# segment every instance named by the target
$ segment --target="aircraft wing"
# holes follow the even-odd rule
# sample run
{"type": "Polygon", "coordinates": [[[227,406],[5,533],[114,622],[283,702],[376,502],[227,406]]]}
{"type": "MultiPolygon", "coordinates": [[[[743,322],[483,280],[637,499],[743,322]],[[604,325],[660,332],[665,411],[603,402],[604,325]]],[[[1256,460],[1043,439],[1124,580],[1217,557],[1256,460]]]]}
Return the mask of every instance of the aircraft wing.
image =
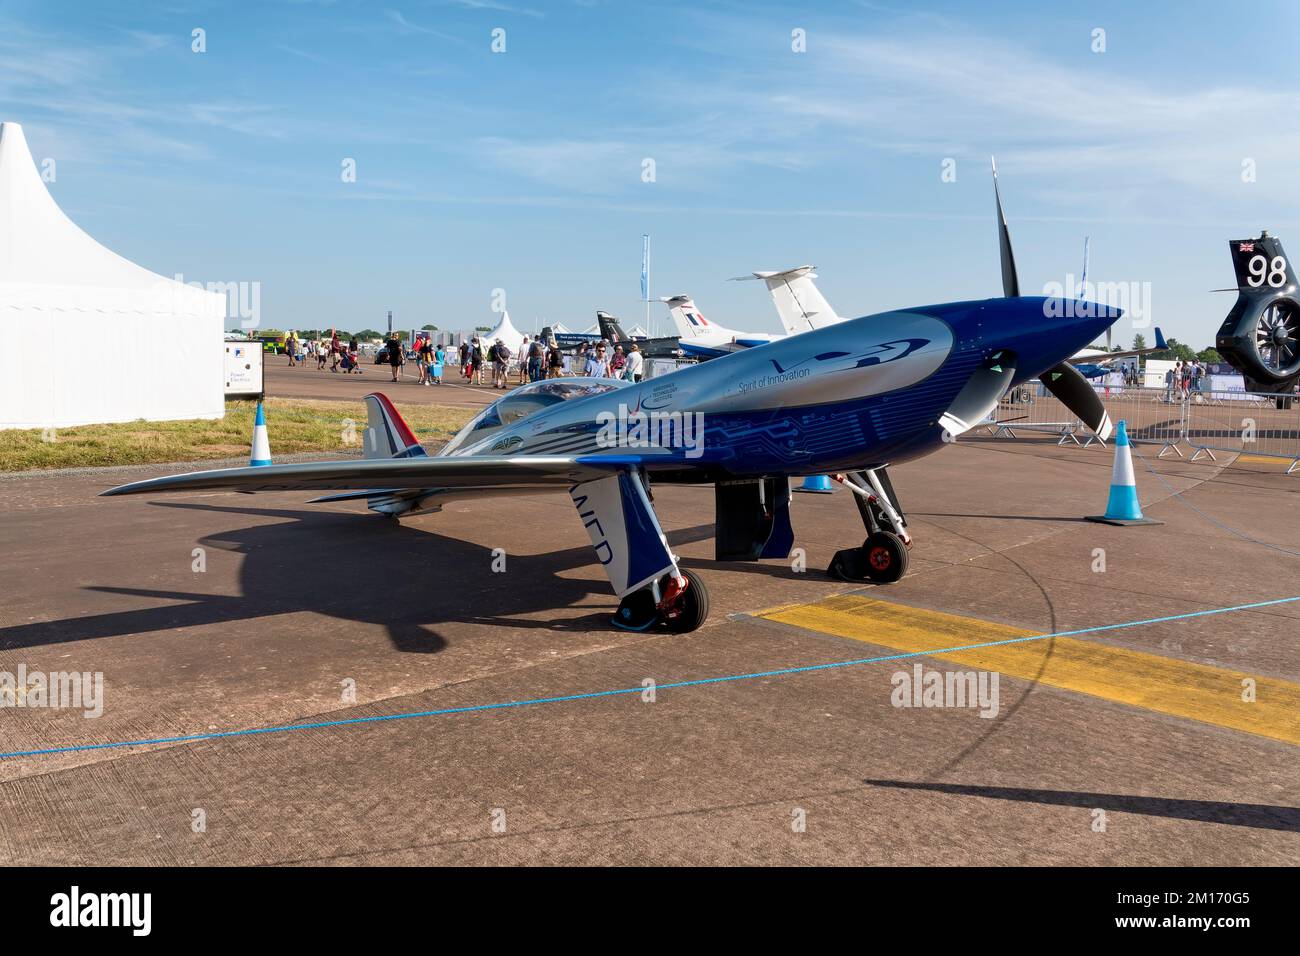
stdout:
{"type": "Polygon", "coordinates": [[[667,574],[679,575],[675,557],[671,554],[636,468],[655,463],[655,455],[612,454],[577,457],[516,456],[512,457],[425,457],[304,463],[212,470],[136,482],[102,492],[107,496],[161,492],[225,489],[243,492],[292,490],[365,489],[356,493],[333,495],[316,501],[347,500],[351,498],[392,499],[417,490],[490,495],[495,492],[553,490],[569,492],[595,547],[597,558],[620,599],[667,574]]]}
{"type": "Polygon", "coordinates": [[[1084,364],[1105,364],[1120,358],[1139,357],[1159,352],[1168,351],[1168,346],[1163,336],[1161,329],[1157,327],[1154,331],[1156,340],[1156,345],[1147,348],[1102,353],[1088,359],[1078,361],[1084,364]]]}
{"type": "Polygon", "coordinates": [[[244,492],[298,490],[372,490],[388,492],[410,489],[472,489],[486,491],[538,490],[549,487],[564,491],[575,482],[594,480],[636,467],[653,466],[657,456],[620,454],[573,457],[531,456],[465,456],[374,459],[299,463],[202,471],[141,481],[112,488],[102,493],[106,496],[182,491],[229,490],[244,492]]]}

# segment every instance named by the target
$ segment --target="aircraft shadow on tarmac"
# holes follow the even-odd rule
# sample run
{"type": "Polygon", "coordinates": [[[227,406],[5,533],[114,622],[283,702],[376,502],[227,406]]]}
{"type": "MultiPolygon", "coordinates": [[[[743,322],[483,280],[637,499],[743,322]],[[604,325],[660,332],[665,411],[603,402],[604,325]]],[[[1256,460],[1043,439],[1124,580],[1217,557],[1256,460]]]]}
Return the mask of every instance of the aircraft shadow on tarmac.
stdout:
{"type": "Polygon", "coordinates": [[[1168,818],[1290,832],[1300,832],[1300,809],[1278,805],[1248,804],[1217,801],[1176,799],[1143,796],[1022,788],[865,779],[864,783],[880,787],[916,790],[995,799],[1131,813],[1168,818]]]}
{"type": "MultiPolygon", "coordinates": [[[[200,545],[244,555],[238,574],[240,594],[234,596],[91,584],[88,590],[186,603],[0,628],[0,649],[12,649],[263,618],[306,611],[354,622],[384,626],[395,648],[403,652],[434,653],[447,646],[436,625],[454,622],[569,631],[606,629],[616,603],[604,580],[563,577],[560,572],[594,565],[590,545],[535,555],[515,555],[509,549],[516,528],[503,528],[500,545],[506,549],[507,574],[492,573],[492,549],[431,531],[429,523],[414,528],[375,516],[324,510],[305,511],[231,507],[179,502],[151,502],[151,506],[293,520],[244,527],[202,538],[200,545]],[[591,613],[558,621],[521,619],[518,615],[578,607],[593,598],[601,606],[591,613]]],[[[675,545],[712,537],[713,524],[678,530],[667,537],[675,545]]],[[[438,515],[452,527],[458,520],[484,521],[485,515],[438,515]]]]}

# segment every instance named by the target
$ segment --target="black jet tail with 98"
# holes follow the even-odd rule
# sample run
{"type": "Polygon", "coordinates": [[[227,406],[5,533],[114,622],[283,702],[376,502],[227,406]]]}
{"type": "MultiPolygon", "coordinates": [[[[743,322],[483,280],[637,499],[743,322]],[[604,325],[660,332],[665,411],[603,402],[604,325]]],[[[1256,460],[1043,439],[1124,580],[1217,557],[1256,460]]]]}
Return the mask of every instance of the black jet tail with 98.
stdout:
{"type": "Polygon", "coordinates": [[[1285,395],[1277,401],[1289,407],[1296,383],[1300,378],[1300,300],[1297,296],[1297,278],[1279,240],[1264,231],[1258,239],[1229,241],[1237,284],[1238,299],[1216,334],[1216,349],[1228,363],[1242,373],[1249,392],[1285,395]]]}
{"type": "Polygon", "coordinates": [[[868,534],[862,546],[839,552],[832,571],[886,584],[903,576],[911,540],[886,468],[937,451],[992,412],[1006,389],[1038,378],[1104,440],[1112,427],[1099,398],[1068,359],[1120,317],[1119,310],[1095,303],[1022,296],[994,175],[1004,297],[920,306],[838,322],[637,383],[593,378],[554,378],[518,388],[482,411],[434,456],[423,448],[384,395],[370,395],[364,460],[288,464],[200,472],[138,482],[104,492],[110,495],[225,489],[243,491],[330,490],[338,492],[317,501],[362,500],[375,512],[395,516],[436,510],[448,500],[509,494],[567,493],[620,600],[613,624],[632,631],[660,627],[685,632],[701,626],[709,609],[704,581],[679,565],[660,528],[648,491],[652,482],[715,485],[717,557],[726,561],[787,557],[794,544],[790,481],[798,475],[837,474],[853,492],[868,534]]]}

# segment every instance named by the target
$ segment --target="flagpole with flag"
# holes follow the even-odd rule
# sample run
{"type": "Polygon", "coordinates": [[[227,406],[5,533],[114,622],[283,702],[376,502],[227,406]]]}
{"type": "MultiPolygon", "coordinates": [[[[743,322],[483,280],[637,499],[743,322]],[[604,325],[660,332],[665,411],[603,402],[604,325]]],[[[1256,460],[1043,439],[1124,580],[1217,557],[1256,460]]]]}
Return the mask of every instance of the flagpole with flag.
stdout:
{"type": "Polygon", "coordinates": [[[641,276],[641,291],[646,311],[646,328],[648,334],[653,335],[650,322],[649,273],[649,234],[643,234],[643,254],[641,276]]]}

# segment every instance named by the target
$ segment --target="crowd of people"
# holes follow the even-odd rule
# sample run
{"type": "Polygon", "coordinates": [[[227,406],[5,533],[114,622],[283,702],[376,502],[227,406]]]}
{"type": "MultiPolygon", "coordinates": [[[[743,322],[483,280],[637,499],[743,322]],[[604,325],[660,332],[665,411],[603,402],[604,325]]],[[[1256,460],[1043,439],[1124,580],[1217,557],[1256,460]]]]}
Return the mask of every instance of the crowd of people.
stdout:
{"type": "Polygon", "coordinates": [[[621,345],[611,347],[603,341],[591,345],[583,343],[574,354],[525,335],[516,355],[500,338],[490,343],[485,337],[475,335],[460,345],[458,359],[462,377],[469,382],[484,385],[486,371],[490,366],[493,389],[509,389],[512,366],[519,384],[573,375],[622,379],[639,383],[644,375],[644,357],[635,343],[630,344],[626,353],[621,345]]]}
{"type": "MultiPolygon", "coordinates": [[[[626,346],[605,342],[583,343],[572,353],[525,335],[517,355],[499,338],[489,343],[485,336],[475,335],[455,349],[433,344],[428,337],[419,339],[414,348],[408,349],[397,334],[393,334],[382,347],[379,363],[389,367],[392,382],[402,382],[405,365],[413,360],[418,370],[417,384],[426,385],[443,385],[445,365],[458,364],[461,378],[470,384],[485,385],[486,370],[490,367],[493,389],[509,389],[512,368],[519,384],[572,375],[619,379],[639,383],[645,374],[645,360],[636,342],[626,346]]],[[[362,374],[360,345],[354,336],[345,343],[335,331],[330,339],[301,341],[294,332],[289,334],[284,343],[289,367],[302,367],[315,360],[317,369],[346,374],[362,374]]]]}
{"type": "Polygon", "coordinates": [[[1206,369],[1199,359],[1189,362],[1179,360],[1165,375],[1165,402],[1186,400],[1192,391],[1200,391],[1202,379],[1206,374],[1206,369]]]}
{"type": "Polygon", "coordinates": [[[304,367],[310,362],[315,362],[317,369],[324,370],[327,366],[331,372],[339,372],[361,374],[360,356],[361,352],[360,345],[354,336],[345,344],[335,332],[328,342],[320,340],[309,340],[304,343],[295,333],[290,333],[285,340],[284,347],[289,367],[304,367]]]}

